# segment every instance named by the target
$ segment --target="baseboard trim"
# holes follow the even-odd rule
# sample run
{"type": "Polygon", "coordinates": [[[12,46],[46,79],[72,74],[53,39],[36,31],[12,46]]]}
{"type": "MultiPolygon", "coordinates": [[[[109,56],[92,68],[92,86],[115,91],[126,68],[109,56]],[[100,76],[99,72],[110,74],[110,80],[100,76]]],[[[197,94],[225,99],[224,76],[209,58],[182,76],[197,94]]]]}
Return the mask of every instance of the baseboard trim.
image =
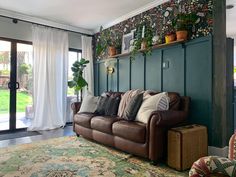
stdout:
{"type": "Polygon", "coordinates": [[[211,155],[223,157],[228,157],[228,146],[224,147],[225,148],[220,148],[212,146],[208,146],[208,155],[209,155],[213,156],[211,155]]]}

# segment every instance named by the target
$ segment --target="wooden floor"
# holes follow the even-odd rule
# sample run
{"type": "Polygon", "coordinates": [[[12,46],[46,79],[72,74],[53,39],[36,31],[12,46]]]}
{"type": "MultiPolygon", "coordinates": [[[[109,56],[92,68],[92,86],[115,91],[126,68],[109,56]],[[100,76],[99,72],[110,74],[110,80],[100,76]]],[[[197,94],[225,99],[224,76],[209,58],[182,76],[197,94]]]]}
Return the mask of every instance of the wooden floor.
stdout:
{"type": "Polygon", "coordinates": [[[66,127],[58,129],[47,131],[40,131],[41,135],[33,136],[24,137],[0,141],[0,148],[6,147],[14,145],[30,143],[41,140],[44,140],[54,138],[66,136],[76,135],[75,134],[73,131],[72,126],[66,126],[66,127]]]}

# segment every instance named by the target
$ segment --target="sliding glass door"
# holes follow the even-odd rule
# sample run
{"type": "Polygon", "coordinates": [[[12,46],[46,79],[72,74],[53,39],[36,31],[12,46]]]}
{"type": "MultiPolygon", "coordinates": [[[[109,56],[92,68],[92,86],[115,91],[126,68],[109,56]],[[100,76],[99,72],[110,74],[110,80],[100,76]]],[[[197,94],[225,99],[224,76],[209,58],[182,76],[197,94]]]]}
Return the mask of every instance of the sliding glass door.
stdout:
{"type": "Polygon", "coordinates": [[[9,130],[10,112],[10,91],[9,86],[10,78],[11,64],[10,60],[11,52],[11,42],[5,41],[0,40],[0,131],[5,130],[9,130]]]}
{"type": "Polygon", "coordinates": [[[13,130],[21,128],[25,128],[29,126],[32,115],[32,46],[29,42],[25,42],[13,40],[4,39],[0,41],[0,131],[5,130],[13,130]]]}

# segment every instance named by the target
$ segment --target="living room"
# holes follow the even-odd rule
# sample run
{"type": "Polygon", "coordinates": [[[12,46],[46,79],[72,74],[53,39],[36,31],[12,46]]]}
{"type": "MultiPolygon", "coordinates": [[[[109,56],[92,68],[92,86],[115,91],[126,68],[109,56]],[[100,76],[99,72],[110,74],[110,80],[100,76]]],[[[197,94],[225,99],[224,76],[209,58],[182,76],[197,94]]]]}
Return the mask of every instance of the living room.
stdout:
{"type": "Polygon", "coordinates": [[[0,0],[0,146],[0,176],[167,176],[188,176],[192,177],[205,176],[236,176],[236,144],[234,107],[234,36],[236,36],[235,9],[236,2],[231,0],[124,0],[115,2],[87,0],[68,2],[64,0],[43,1],[38,2],[27,0],[20,1],[14,0],[10,1],[0,0]]]}

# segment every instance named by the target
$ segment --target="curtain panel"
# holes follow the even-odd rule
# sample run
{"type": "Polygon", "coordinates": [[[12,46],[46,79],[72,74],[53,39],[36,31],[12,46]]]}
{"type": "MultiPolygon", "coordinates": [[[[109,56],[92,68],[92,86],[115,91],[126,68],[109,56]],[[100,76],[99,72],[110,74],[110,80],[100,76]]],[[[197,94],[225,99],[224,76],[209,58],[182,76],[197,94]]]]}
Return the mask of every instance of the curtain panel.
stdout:
{"type": "Polygon", "coordinates": [[[66,103],[67,89],[68,47],[68,33],[64,31],[59,30],[35,25],[32,26],[33,34],[33,94],[33,98],[34,116],[32,121],[32,125],[27,129],[31,131],[34,130],[48,130],[58,128],[64,126],[66,122],[66,103]]]}

